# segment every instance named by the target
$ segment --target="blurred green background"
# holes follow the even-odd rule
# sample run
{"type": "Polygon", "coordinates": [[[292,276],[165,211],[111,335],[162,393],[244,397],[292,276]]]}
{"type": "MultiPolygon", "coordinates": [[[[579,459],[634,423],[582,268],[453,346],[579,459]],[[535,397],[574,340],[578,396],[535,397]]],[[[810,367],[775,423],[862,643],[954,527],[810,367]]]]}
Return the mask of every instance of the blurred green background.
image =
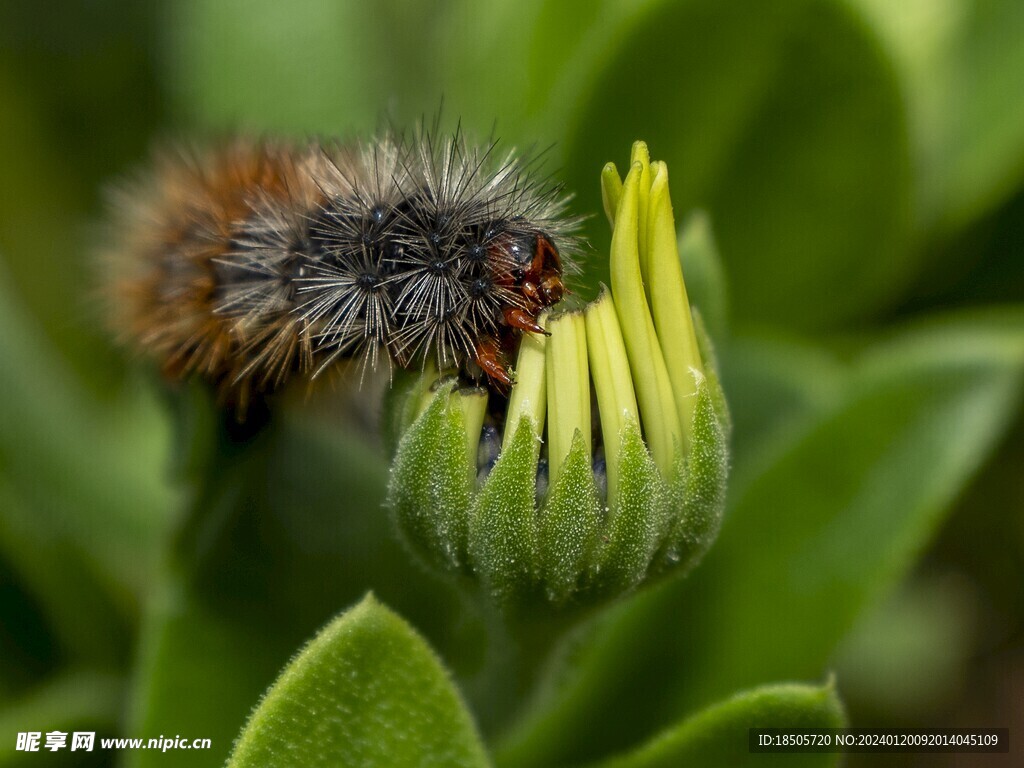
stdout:
{"type": "MultiPolygon", "coordinates": [[[[992,725],[1024,731],[1024,494],[1024,4],[1017,0],[679,0],[375,2],[196,0],[158,3],[12,1],[0,5],[0,764],[220,765],[251,706],[304,638],[370,588],[426,635],[459,678],[502,765],[578,763],[632,745],[693,710],[741,688],[781,679],[820,680],[833,671],[854,725],[992,725]],[[450,592],[408,564],[380,508],[387,465],[364,428],[344,419],[313,419],[299,407],[239,463],[211,466],[199,405],[175,411],[154,376],[113,348],[103,324],[90,249],[101,235],[104,187],[143,163],[156,139],[212,137],[231,130],[345,137],[433,115],[443,99],[445,120],[516,146],[550,147],[547,167],[574,191],[596,253],[608,244],[597,179],[606,160],[625,166],[630,142],[641,137],[670,168],[677,218],[699,207],[698,235],[716,243],[722,266],[695,261],[690,288],[716,336],[735,422],[730,512],[720,540],[694,576],[644,593],[599,616],[572,657],[554,669],[560,686],[534,696],[510,722],[489,718],[488,693],[473,689],[483,632],[450,592]],[[213,737],[211,753],[26,755],[13,751],[18,730],[96,730],[99,735],[213,737]],[[213,520],[182,554],[174,525],[191,506],[213,520]]],[[[851,756],[846,765],[953,765],[951,756],[851,756]]],[[[601,276],[590,268],[579,290],[601,276]]]]}

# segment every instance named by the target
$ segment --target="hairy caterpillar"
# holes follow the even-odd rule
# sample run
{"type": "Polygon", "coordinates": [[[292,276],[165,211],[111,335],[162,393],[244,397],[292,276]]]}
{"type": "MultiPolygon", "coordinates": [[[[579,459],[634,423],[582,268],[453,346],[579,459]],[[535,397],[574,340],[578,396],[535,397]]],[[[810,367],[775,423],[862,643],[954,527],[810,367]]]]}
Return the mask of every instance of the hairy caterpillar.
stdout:
{"type": "Polygon", "coordinates": [[[393,133],[363,144],[236,139],[206,150],[164,150],[147,174],[119,191],[114,201],[115,233],[108,251],[117,327],[134,346],[158,358],[168,376],[202,375],[216,384],[224,396],[242,407],[254,393],[270,393],[295,376],[315,377],[340,359],[360,359],[364,366],[418,366],[433,358],[441,368],[460,366],[500,388],[512,383],[505,364],[520,332],[543,333],[535,318],[564,295],[562,276],[577,248],[577,220],[565,215],[568,197],[513,153],[497,158],[494,144],[472,147],[460,133],[443,139],[421,128],[408,139],[393,133]]]}

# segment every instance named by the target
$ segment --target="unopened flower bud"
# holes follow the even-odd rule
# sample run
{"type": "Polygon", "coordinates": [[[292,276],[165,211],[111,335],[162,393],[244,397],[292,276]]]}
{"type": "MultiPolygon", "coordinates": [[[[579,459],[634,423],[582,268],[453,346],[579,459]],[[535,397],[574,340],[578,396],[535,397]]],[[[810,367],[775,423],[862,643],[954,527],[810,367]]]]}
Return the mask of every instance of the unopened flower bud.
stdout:
{"type": "Polygon", "coordinates": [[[519,347],[514,388],[497,417],[488,390],[464,386],[428,372],[402,396],[395,420],[401,435],[392,469],[388,500],[405,541],[433,568],[480,584],[500,603],[525,605],[542,601],[556,606],[585,605],[618,596],[659,575],[689,570],[701,557],[717,535],[723,511],[728,463],[728,417],[707,338],[688,301],[681,268],[665,163],[650,163],[645,144],[637,143],[624,181],[611,163],[602,172],[603,199],[613,230],[610,267],[611,284],[586,306],[559,305],[540,319],[550,336],[525,335],[519,347]]]}

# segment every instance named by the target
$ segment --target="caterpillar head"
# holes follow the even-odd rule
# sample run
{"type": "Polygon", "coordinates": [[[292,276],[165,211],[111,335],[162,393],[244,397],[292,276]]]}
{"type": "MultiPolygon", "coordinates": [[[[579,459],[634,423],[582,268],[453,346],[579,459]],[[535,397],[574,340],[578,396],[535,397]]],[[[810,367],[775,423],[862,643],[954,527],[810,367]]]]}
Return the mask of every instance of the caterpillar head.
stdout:
{"type": "Polygon", "coordinates": [[[566,291],[562,279],[562,263],[557,249],[550,237],[543,233],[536,233],[519,236],[513,242],[510,248],[510,252],[518,267],[514,274],[517,281],[517,287],[532,309],[537,310],[553,305],[561,299],[566,291]]]}

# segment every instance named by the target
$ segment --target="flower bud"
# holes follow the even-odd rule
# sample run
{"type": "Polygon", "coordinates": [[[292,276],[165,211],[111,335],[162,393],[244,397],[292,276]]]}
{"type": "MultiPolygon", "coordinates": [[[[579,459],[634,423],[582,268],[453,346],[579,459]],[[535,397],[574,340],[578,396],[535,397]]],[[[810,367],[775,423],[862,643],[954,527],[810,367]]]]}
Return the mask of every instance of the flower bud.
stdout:
{"type": "Polygon", "coordinates": [[[413,550],[433,568],[482,585],[502,604],[585,605],[618,596],[661,574],[685,572],[698,562],[717,534],[723,512],[728,464],[728,417],[708,339],[688,301],[680,263],[665,163],[650,163],[646,146],[638,141],[624,181],[611,163],[602,172],[603,201],[613,228],[610,264],[611,284],[585,307],[563,302],[540,319],[550,336],[526,335],[520,344],[513,386],[506,405],[493,402],[495,395],[428,372],[396,398],[393,421],[401,436],[394,459],[388,497],[400,533],[413,550]]]}

